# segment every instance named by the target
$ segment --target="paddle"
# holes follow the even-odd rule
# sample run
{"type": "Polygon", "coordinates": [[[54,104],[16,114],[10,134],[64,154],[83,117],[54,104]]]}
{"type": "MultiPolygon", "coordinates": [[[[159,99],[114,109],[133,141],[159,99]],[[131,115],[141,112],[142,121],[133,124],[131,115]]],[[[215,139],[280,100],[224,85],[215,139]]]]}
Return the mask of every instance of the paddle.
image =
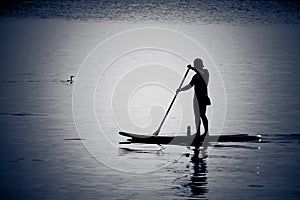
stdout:
{"type": "MultiPolygon", "coordinates": [[[[176,98],[178,93],[176,92],[175,96],[174,96],[172,101],[171,104],[170,104],[168,109],[158,129],[158,130],[153,133],[153,135],[158,135],[162,127],[169,112],[176,98]]],[[[190,69],[189,65],[188,68],[183,78],[183,79],[180,84],[178,88],[179,89],[181,88],[183,84],[185,79],[187,76],[190,69]]]]}

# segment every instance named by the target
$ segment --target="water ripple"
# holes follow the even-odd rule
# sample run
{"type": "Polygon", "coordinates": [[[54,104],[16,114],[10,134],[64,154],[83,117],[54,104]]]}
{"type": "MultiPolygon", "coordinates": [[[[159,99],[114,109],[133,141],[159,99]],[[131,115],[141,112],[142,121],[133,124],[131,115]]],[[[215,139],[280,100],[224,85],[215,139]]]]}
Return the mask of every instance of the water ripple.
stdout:
{"type": "Polygon", "coordinates": [[[21,18],[26,17],[51,18],[62,18],[72,20],[91,20],[96,21],[107,20],[119,22],[127,21],[132,22],[140,21],[159,22],[157,21],[172,23],[176,22],[193,23],[211,23],[218,24],[222,23],[237,24],[258,24],[299,23],[299,3],[296,1],[265,1],[261,0],[255,1],[248,0],[244,1],[227,0],[226,2],[213,0],[198,1],[194,0],[190,1],[186,0],[181,1],[177,0],[173,1],[167,1],[163,0],[153,1],[140,0],[134,1],[127,0],[123,1],[108,1],[104,0],[96,1],[92,0],[84,1],[77,1],[69,0],[63,1],[59,0],[47,1],[33,1],[26,0],[22,1],[15,1],[11,4],[7,4],[3,12],[4,16],[21,18]]]}

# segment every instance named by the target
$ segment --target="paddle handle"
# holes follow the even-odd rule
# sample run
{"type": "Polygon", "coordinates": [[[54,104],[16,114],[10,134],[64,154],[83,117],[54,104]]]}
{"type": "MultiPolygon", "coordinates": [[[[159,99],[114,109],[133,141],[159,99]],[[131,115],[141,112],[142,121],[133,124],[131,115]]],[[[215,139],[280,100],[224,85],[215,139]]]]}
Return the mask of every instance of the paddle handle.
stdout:
{"type": "MultiPolygon", "coordinates": [[[[158,134],[160,131],[164,123],[166,118],[169,113],[169,111],[170,111],[173,104],[174,103],[178,93],[176,91],[175,97],[174,95],[172,102],[171,100],[171,104],[170,104],[168,109],[158,129],[154,134],[154,135],[158,135],[158,134]]],[[[181,88],[189,72],[190,68],[188,68],[178,88],[179,89],[181,88]]]]}
{"type": "MultiPolygon", "coordinates": [[[[181,88],[189,72],[190,68],[188,68],[183,78],[183,79],[180,84],[178,88],[179,90],[181,88]]],[[[174,96],[177,96],[177,92],[176,95],[174,96]]]]}

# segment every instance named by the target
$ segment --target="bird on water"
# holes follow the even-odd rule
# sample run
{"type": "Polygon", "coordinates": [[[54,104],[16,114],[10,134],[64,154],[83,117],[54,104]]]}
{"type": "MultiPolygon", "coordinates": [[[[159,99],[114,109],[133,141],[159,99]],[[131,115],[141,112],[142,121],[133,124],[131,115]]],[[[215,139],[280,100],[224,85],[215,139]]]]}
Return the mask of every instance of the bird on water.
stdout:
{"type": "Polygon", "coordinates": [[[69,82],[71,85],[74,81],[73,80],[73,77],[75,76],[71,75],[69,80],[66,81],[69,82]]]}

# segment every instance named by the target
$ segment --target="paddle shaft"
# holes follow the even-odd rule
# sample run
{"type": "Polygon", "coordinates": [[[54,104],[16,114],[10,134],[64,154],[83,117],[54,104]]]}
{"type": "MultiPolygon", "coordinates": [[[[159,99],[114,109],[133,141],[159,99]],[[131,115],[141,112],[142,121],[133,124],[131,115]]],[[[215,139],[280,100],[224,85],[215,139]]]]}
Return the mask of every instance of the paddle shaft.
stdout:
{"type": "MultiPolygon", "coordinates": [[[[174,96],[172,101],[171,104],[170,104],[168,109],[158,129],[154,134],[154,135],[158,135],[162,127],[169,112],[170,111],[173,104],[174,103],[178,93],[176,92],[175,96],[174,96]]],[[[182,89],[181,88],[189,72],[190,68],[188,68],[178,88],[178,89],[182,89]]]]}

